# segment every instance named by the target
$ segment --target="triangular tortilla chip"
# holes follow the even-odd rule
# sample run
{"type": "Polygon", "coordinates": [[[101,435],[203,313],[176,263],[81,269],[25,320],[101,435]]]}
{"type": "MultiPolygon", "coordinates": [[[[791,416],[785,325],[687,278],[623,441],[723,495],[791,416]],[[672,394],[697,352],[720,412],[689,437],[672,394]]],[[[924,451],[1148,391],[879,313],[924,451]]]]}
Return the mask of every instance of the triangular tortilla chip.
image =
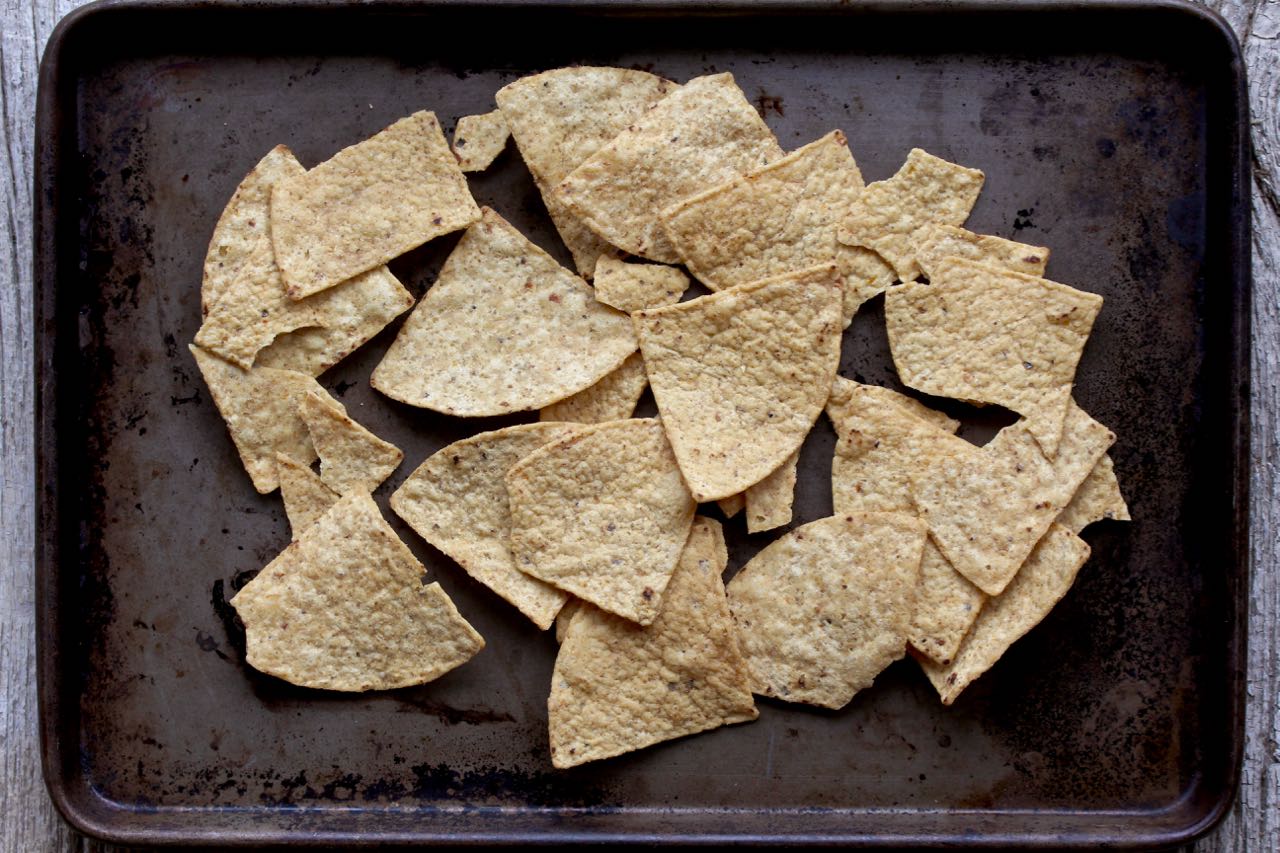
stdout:
{"type": "Polygon", "coordinates": [[[845,280],[843,315],[843,328],[847,328],[860,307],[867,301],[888,289],[897,279],[897,273],[881,256],[872,250],[862,247],[836,244],[836,263],[845,280]]]}
{"type": "Polygon", "coordinates": [[[459,119],[454,134],[452,149],[463,172],[479,172],[488,168],[506,146],[510,133],[503,115],[499,109],[485,114],[465,116],[459,119]]]}
{"type": "Polygon", "coordinates": [[[309,466],[304,465],[281,453],[277,453],[276,457],[281,494],[292,532],[292,539],[297,539],[300,534],[323,515],[341,497],[339,493],[325,485],[319,476],[309,466]]]}
{"type": "Polygon", "coordinates": [[[929,223],[917,230],[916,260],[924,275],[931,278],[935,275],[934,268],[944,257],[955,257],[1037,277],[1044,276],[1050,253],[1049,248],[1029,245],[993,236],[977,234],[958,227],[929,223]]]}
{"type": "Polygon", "coordinates": [[[462,417],[488,416],[541,408],[591,386],[619,366],[636,348],[636,337],[627,316],[596,302],[591,286],[562,267],[488,207],[481,221],[469,228],[450,255],[436,281],[410,315],[370,380],[381,393],[408,404],[462,417]]]}
{"type": "Polygon", "coordinates": [[[480,212],[469,191],[468,185],[433,113],[423,111],[401,119],[369,139],[345,149],[304,174],[281,179],[273,186],[270,210],[271,237],[289,298],[302,299],[376,268],[435,237],[464,228],[479,218],[480,212]]]}
{"type": "Polygon", "coordinates": [[[980,614],[987,596],[955,569],[931,539],[926,542],[921,563],[921,580],[907,638],[911,647],[938,664],[947,665],[953,660],[963,640],[980,614]]]}
{"type": "Polygon", "coordinates": [[[641,355],[637,352],[631,355],[617,368],[589,387],[573,395],[541,409],[539,415],[541,421],[581,423],[597,423],[630,418],[648,383],[647,375],[641,355]]]}
{"type": "Polygon", "coordinates": [[[635,419],[581,427],[572,434],[539,448],[511,467],[506,476],[511,516],[510,548],[518,569],[620,616],[647,625],[658,615],[664,592],[688,533],[695,509],[659,420],[635,419]]]}
{"type": "Polygon", "coordinates": [[[728,584],[728,596],[755,694],[838,709],[847,704],[858,691],[868,686],[885,667],[905,654],[908,627],[915,599],[927,529],[921,520],[905,514],[859,513],[829,517],[795,528],[759,552],[728,584]]]}
{"type": "Polygon", "coordinates": [[[267,368],[243,369],[191,344],[190,348],[216,406],[226,424],[245,468],[259,493],[266,494],[278,488],[276,453],[282,453],[303,464],[308,464],[318,457],[299,413],[300,401],[308,391],[323,391],[313,377],[297,372],[267,368]]]}
{"type": "Polygon", "coordinates": [[[569,595],[516,569],[508,545],[511,521],[504,475],[513,464],[541,446],[572,433],[577,427],[559,422],[520,425],[478,434],[440,449],[420,465],[390,497],[390,507],[424,539],[453,559],[470,575],[517,608],[543,630],[549,627],[569,595]]]}
{"type": "Polygon", "coordinates": [[[839,360],[842,281],[833,265],[745,285],[675,305],[633,314],[651,386],[681,470],[696,500],[703,502],[732,496],[763,480],[797,450],[826,402],[839,360]]]}
{"type": "Polygon", "coordinates": [[[655,105],[574,170],[553,192],[598,235],[628,252],[664,263],[679,263],[679,257],[661,227],[657,212],[672,204],[781,157],[783,153],[772,133],[728,73],[696,77],[655,105]]]}
{"type": "Polygon", "coordinates": [[[380,438],[350,418],[342,404],[324,392],[311,391],[302,398],[300,411],[320,460],[320,477],[325,484],[340,494],[356,491],[371,492],[391,474],[403,459],[403,453],[393,445],[380,438]]]}
{"type": "Polygon", "coordinates": [[[724,515],[726,519],[734,517],[745,508],[745,493],[739,493],[716,501],[717,505],[724,515]]]}
{"type": "Polygon", "coordinates": [[[967,686],[992,667],[1010,646],[1040,622],[1068,591],[1090,552],[1089,546],[1064,526],[1053,524],[1002,594],[989,599],[950,666],[941,666],[929,660],[919,660],[920,665],[939,694],[944,705],[950,705],[967,686]]]}
{"type": "Polygon", "coordinates": [[[720,576],[725,564],[715,540],[723,538],[718,523],[701,517],[694,522],[658,617],[644,628],[585,604],[571,619],[556,661],[548,707],[550,746],[554,767],[565,768],[626,753],[669,740],[758,717],[720,576]]]}
{"type": "Polygon", "coordinates": [[[1077,534],[1090,524],[1106,519],[1125,521],[1131,520],[1127,505],[1122,495],[1111,457],[1104,454],[1078,489],[1068,505],[1055,521],[1077,534]]]}
{"type": "Polygon", "coordinates": [[[783,464],[771,474],[744,492],[748,533],[753,533],[766,531],[791,523],[799,453],[798,448],[783,464]]]}
{"type": "Polygon", "coordinates": [[[580,274],[589,279],[601,254],[616,255],[619,251],[586,227],[551,191],[560,181],[678,86],[672,82],[643,71],[609,67],[561,68],[521,78],[497,91],[495,99],[544,200],[549,213],[580,274]]]}
{"type": "Polygon", "coordinates": [[[436,583],[423,585],[424,568],[389,526],[368,494],[354,493],[343,498],[298,537],[231,600],[246,628],[246,661],[255,668],[300,686],[346,691],[391,689],[429,682],[467,661],[484,648],[484,640],[459,614],[451,600],[436,583]]]}
{"type": "Polygon", "coordinates": [[[1055,282],[948,257],[935,265],[935,275],[930,284],[911,283],[892,288],[886,295],[885,314],[892,355],[903,384],[927,393],[1006,406],[1027,418],[1027,426],[1051,459],[1056,453],[1078,363],[1103,299],[1055,282]]]}
{"type": "Polygon", "coordinates": [[[606,256],[599,259],[595,270],[594,285],[597,300],[626,313],[678,303],[690,284],[689,277],[677,268],[655,264],[630,263],[606,256]]]}
{"type": "Polygon", "coordinates": [[[571,623],[576,615],[585,608],[594,607],[574,597],[570,597],[554,618],[554,631],[557,644],[563,644],[571,623]]]}

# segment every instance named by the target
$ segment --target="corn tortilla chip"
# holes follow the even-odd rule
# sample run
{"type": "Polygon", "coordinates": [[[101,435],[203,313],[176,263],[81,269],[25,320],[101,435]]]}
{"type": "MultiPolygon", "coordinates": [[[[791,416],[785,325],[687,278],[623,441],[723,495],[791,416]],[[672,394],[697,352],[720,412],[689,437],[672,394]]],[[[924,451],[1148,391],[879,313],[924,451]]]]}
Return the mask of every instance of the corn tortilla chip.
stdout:
{"type": "Polygon", "coordinates": [[[787,524],[791,522],[799,456],[798,448],[777,470],[744,492],[748,533],[754,533],[770,530],[787,524]]]}
{"type": "Polygon", "coordinates": [[[987,597],[982,591],[957,572],[931,539],[925,544],[921,565],[921,578],[907,639],[912,648],[940,665],[948,665],[954,659],[963,640],[980,614],[987,597]]]}
{"type": "Polygon", "coordinates": [[[570,597],[554,618],[555,635],[557,644],[563,644],[571,623],[575,616],[583,610],[584,606],[591,607],[577,598],[570,597]]]}
{"type": "Polygon", "coordinates": [[[663,265],[630,263],[606,256],[599,259],[595,270],[594,285],[597,300],[626,313],[678,303],[690,283],[689,278],[679,269],[663,265]]]}
{"type": "Polygon", "coordinates": [[[390,508],[427,541],[458,563],[468,574],[510,603],[542,629],[548,628],[568,598],[568,594],[517,570],[508,547],[511,520],[504,478],[509,468],[523,457],[547,443],[571,434],[576,428],[570,424],[540,423],[520,425],[476,435],[440,449],[420,465],[390,497],[390,508]]]}
{"type": "Polygon", "coordinates": [[[950,665],[942,666],[927,660],[919,660],[920,665],[939,694],[944,705],[951,705],[965,688],[993,666],[1009,647],[1041,621],[1068,591],[1090,552],[1089,546],[1064,526],[1053,524],[1002,594],[988,601],[950,665]]]}
{"type": "Polygon", "coordinates": [[[1050,252],[1049,248],[1029,245],[989,235],[981,235],[954,226],[928,224],[917,230],[919,241],[916,248],[918,265],[925,276],[933,278],[935,265],[945,257],[955,257],[1037,277],[1044,276],[1050,252]]]}
{"type": "Polygon", "coordinates": [[[1055,521],[1077,534],[1090,524],[1106,519],[1125,521],[1131,520],[1128,508],[1120,489],[1111,457],[1105,453],[1078,489],[1068,505],[1055,521]]]}
{"type": "Polygon", "coordinates": [[[836,244],[836,263],[845,280],[843,315],[843,328],[847,328],[860,307],[867,301],[888,289],[897,279],[897,273],[882,257],[872,250],[862,247],[836,244]]]}
{"type": "Polygon", "coordinates": [[[423,585],[424,568],[388,525],[368,494],[354,493],[343,498],[298,537],[231,600],[246,628],[246,661],[256,669],[301,686],[343,691],[391,689],[429,682],[470,659],[484,647],[483,639],[461,616],[438,584],[423,585]]]}
{"type": "Polygon", "coordinates": [[[539,420],[578,423],[597,423],[630,418],[648,383],[642,356],[637,352],[629,356],[620,366],[586,389],[541,409],[539,415],[539,420]]]}
{"type": "Polygon", "coordinates": [[[585,224],[610,243],[633,254],[664,263],[678,263],[680,258],[663,231],[657,212],[689,196],[780,158],[783,153],[772,133],[728,73],[697,77],[658,102],[555,186],[554,192],[585,224]]]}
{"type": "Polygon", "coordinates": [[[655,419],[635,419],[586,426],[533,452],[511,467],[506,475],[511,517],[510,549],[518,569],[608,611],[641,624],[650,624],[659,613],[663,594],[687,537],[695,507],[681,476],[661,423],[655,419]]]}
{"type": "Polygon", "coordinates": [[[659,613],[651,625],[643,627],[586,604],[571,618],[556,662],[548,705],[550,747],[554,767],[565,768],[637,750],[654,744],[730,724],[755,720],[757,715],[721,579],[724,567],[722,536],[718,523],[701,517],[693,525],[659,613]]]}
{"type": "Polygon", "coordinates": [[[1059,283],[954,258],[939,260],[931,284],[911,283],[892,288],[886,296],[885,315],[892,355],[903,383],[926,393],[1006,406],[1027,418],[1027,426],[1050,458],[1056,454],[1072,390],[1076,367],[1103,299],[1059,283]]]}
{"type": "Polygon", "coordinates": [[[292,533],[292,539],[297,539],[300,534],[323,515],[342,496],[326,485],[310,466],[304,465],[281,453],[277,453],[276,457],[281,494],[292,533]]]}
{"type": "Polygon", "coordinates": [[[463,172],[478,172],[488,168],[506,146],[510,133],[500,109],[485,114],[464,116],[458,120],[454,135],[452,148],[463,172]]]}
{"type": "Polygon", "coordinates": [[[744,509],[746,500],[745,493],[739,493],[716,501],[717,505],[726,518],[731,518],[735,516],[744,509]]]}
{"type": "Polygon", "coordinates": [[[698,502],[717,500],[742,492],[771,474],[798,449],[826,402],[839,360],[842,280],[833,265],[745,285],[680,304],[633,314],[651,387],[685,480],[698,502]]]}
{"type": "Polygon", "coordinates": [[[596,302],[591,286],[563,268],[488,207],[481,221],[469,228],[447,260],[437,280],[411,314],[371,378],[371,385],[386,395],[408,404],[462,417],[488,416],[544,407],[589,387],[619,366],[638,346],[628,317],[596,302]]]}
{"type": "Polygon", "coordinates": [[[312,391],[303,396],[300,411],[320,460],[320,478],[327,486],[340,494],[356,491],[371,492],[391,474],[403,459],[403,453],[393,445],[381,439],[351,418],[341,403],[324,393],[312,391]]]}
{"type": "Polygon", "coordinates": [[[334,157],[303,174],[279,180],[273,185],[270,209],[270,234],[289,297],[300,300],[375,268],[433,238],[467,227],[481,215],[466,181],[433,113],[419,112],[402,119],[367,140],[338,152],[334,157]]]}
{"type": "Polygon", "coordinates": [[[802,703],[841,709],[888,665],[904,655],[927,529],[919,519],[905,514],[859,513],[829,517],[798,527],[761,550],[728,584],[728,598],[750,674],[754,693],[802,703]]]}

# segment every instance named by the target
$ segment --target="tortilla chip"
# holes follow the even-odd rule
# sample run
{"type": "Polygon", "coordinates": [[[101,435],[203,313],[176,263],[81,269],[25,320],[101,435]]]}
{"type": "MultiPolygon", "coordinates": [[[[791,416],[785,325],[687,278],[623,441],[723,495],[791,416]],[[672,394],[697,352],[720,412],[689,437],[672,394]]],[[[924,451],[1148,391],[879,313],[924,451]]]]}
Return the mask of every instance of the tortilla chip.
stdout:
{"type": "Polygon", "coordinates": [[[633,314],[651,386],[684,478],[698,502],[717,500],[746,490],[772,473],[799,448],[826,401],[839,359],[842,280],[833,265],[745,285],[679,304],[633,314]]]}
{"type": "Polygon", "coordinates": [[[1067,592],[1090,553],[1090,547],[1064,526],[1053,524],[1002,594],[989,600],[950,665],[945,667],[928,660],[919,660],[920,665],[939,694],[944,705],[950,705],[967,686],[992,667],[1010,646],[1041,621],[1067,592]]]}
{"type": "Polygon", "coordinates": [[[592,287],[563,268],[488,207],[480,222],[469,228],[447,260],[439,276],[402,327],[385,357],[373,372],[370,384],[387,396],[408,404],[462,417],[488,416],[541,408],[591,386],[619,366],[638,346],[627,316],[596,302],[592,287]]]}
{"type": "Polygon", "coordinates": [[[309,464],[318,457],[306,427],[299,415],[301,398],[309,391],[323,391],[311,376],[291,371],[262,368],[245,370],[191,344],[190,348],[216,406],[226,424],[245,468],[259,493],[266,494],[278,488],[276,453],[282,453],[303,464],[309,464]]]}
{"type": "Polygon", "coordinates": [[[746,499],[744,493],[740,493],[721,499],[716,502],[726,519],[734,517],[745,508],[746,499]]]}
{"type": "Polygon", "coordinates": [[[925,543],[921,566],[921,579],[907,637],[909,644],[919,653],[941,665],[948,665],[954,659],[963,640],[980,614],[987,596],[956,570],[931,539],[925,543]]]}
{"type": "Polygon", "coordinates": [[[463,172],[479,172],[488,168],[506,146],[510,133],[501,110],[495,110],[485,114],[465,116],[459,119],[455,129],[452,148],[463,172]]]}
{"type": "Polygon", "coordinates": [[[717,522],[699,517],[693,525],[659,613],[652,624],[644,628],[585,604],[571,620],[556,661],[548,707],[550,745],[553,765],[562,769],[644,748],[661,742],[730,724],[754,720],[757,716],[721,578],[725,564],[714,539],[723,537],[717,522]]]}
{"type": "Polygon", "coordinates": [[[392,510],[407,522],[420,536],[458,563],[468,574],[510,603],[542,629],[549,627],[569,595],[517,570],[508,547],[511,520],[504,477],[511,466],[537,448],[572,433],[576,428],[568,424],[544,423],[520,425],[476,435],[443,448],[424,461],[389,498],[392,510]]]}
{"type": "Polygon", "coordinates": [[[947,457],[913,477],[913,497],[922,516],[929,524],[931,535],[953,567],[989,595],[999,595],[1115,439],[1115,435],[1071,402],[1057,457],[1048,460],[1023,421],[1004,429],[976,455],[965,453],[947,457]]]}
{"type": "Polygon", "coordinates": [[[402,119],[369,139],[338,152],[334,157],[301,175],[282,179],[273,186],[270,210],[270,234],[289,298],[302,299],[373,269],[435,237],[464,228],[479,218],[480,212],[433,113],[422,111],[402,119]]]}
{"type": "Polygon", "coordinates": [[[903,281],[912,281],[920,272],[916,259],[917,245],[920,239],[917,230],[928,224],[961,226],[970,213],[985,180],[981,171],[960,166],[938,158],[920,149],[912,149],[902,167],[891,178],[868,185],[837,233],[841,242],[874,250],[892,266],[903,281]]]}
{"type": "Polygon", "coordinates": [[[798,448],[779,468],[759,482],[744,491],[748,533],[754,533],[770,530],[787,524],[791,521],[799,455],[798,448]]]}
{"type": "Polygon", "coordinates": [[[1090,524],[1106,519],[1125,521],[1131,520],[1128,508],[1120,489],[1111,457],[1104,454],[1078,489],[1068,505],[1055,521],[1077,534],[1090,524]]]}
{"type": "Polygon", "coordinates": [[[390,689],[429,682],[467,661],[485,646],[483,638],[464,620],[438,584],[423,585],[424,568],[390,528],[368,494],[354,492],[343,498],[309,527],[231,600],[246,628],[246,661],[256,669],[301,686],[343,691],[390,689]]]}
{"type": "Polygon", "coordinates": [[[880,513],[857,513],[830,517],[798,527],[760,551],[728,584],[728,598],[751,677],[753,692],[785,700],[840,709],[892,662],[903,656],[920,573],[921,556],[927,532],[925,524],[911,515],[880,513]]]}
{"type": "Polygon", "coordinates": [[[281,494],[292,532],[292,539],[297,539],[300,534],[322,516],[342,496],[326,485],[310,466],[304,465],[281,453],[277,453],[276,457],[281,494]]]}
{"type": "Polygon", "coordinates": [[[690,284],[689,278],[679,269],[662,265],[630,263],[606,256],[600,258],[596,265],[594,283],[597,300],[626,313],[678,303],[690,284]]]}
{"type": "Polygon", "coordinates": [[[1036,277],[1044,276],[1050,253],[1049,248],[1029,245],[989,235],[982,235],[959,228],[947,225],[927,224],[917,231],[916,259],[923,275],[933,278],[935,265],[945,257],[954,257],[1036,277]]]}
{"type": "Polygon", "coordinates": [[[658,614],[665,589],[684,545],[695,509],[659,420],[635,419],[586,426],[529,454],[509,469],[506,478],[511,517],[510,548],[518,569],[620,616],[642,624],[650,624],[658,614]]]}
{"type": "Polygon", "coordinates": [[[772,133],[728,73],[694,78],[637,118],[613,140],[592,155],[554,188],[555,194],[597,234],[630,253],[664,263],[679,263],[679,256],[662,229],[657,212],[689,196],[722,183],[781,157],[783,153],[772,133]]]}
{"type": "Polygon", "coordinates": [[[867,301],[888,289],[897,279],[897,272],[875,251],[862,247],[836,244],[836,263],[845,279],[843,328],[847,328],[860,307],[867,301]]]}
{"type": "Polygon", "coordinates": [[[571,623],[575,616],[586,607],[593,607],[576,598],[570,597],[554,618],[555,635],[557,644],[563,644],[571,623]]]}
{"type": "Polygon", "coordinates": [[[222,295],[241,276],[241,269],[262,242],[270,243],[268,231],[270,192],[273,184],[283,178],[302,174],[305,170],[286,146],[278,145],[266,154],[239,184],[222,213],[214,229],[205,258],[201,295],[203,315],[207,315],[222,295]]]}
{"type": "Polygon", "coordinates": [[[619,251],[586,227],[554,194],[551,190],[594,153],[636,121],[645,111],[679,87],[674,83],[643,71],[605,67],[578,67],[557,69],[521,78],[497,91],[495,98],[524,160],[533,176],[551,217],[580,274],[590,279],[600,255],[617,255],[619,251]]]}
{"type": "Polygon", "coordinates": [[[937,263],[931,284],[911,283],[889,289],[885,304],[886,325],[893,358],[904,384],[926,393],[1006,406],[1027,418],[1027,426],[1050,458],[1056,455],[1077,366],[1103,298],[1054,282],[950,257],[937,263]]]}
{"type": "Polygon", "coordinates": [[[340,494],[346,494],[354,491],[371,492],[393,472],[403,459],[403,454],[398,448],[375,435],[350,417],[341,403],[325,393],[313,391],[303,396],[300,411],[320,460],[320,477],[325,484],[340,494]]]}
{"type": "Polygon", "coordinates": [[[637,352],[629,356],[620,366],[586,389],[541,409],[539,415],[539,420],[589,424],[630,418],[649,382],[641,355],[637,352]]]}

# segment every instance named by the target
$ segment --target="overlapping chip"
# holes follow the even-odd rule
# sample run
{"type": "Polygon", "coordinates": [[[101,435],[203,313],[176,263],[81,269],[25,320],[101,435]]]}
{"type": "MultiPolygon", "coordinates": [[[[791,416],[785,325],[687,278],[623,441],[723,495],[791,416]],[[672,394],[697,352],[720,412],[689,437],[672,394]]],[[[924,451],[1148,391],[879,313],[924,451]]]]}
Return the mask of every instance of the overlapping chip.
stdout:
{"type": "Polygon", "coordinates": [[[1131,520],[1127,504],[1121,492],[1111,456],[1104,454],[1077,490],[1070,502],[1055,521],[1077,534],[1092,523],[1106,519],[1122,521],[1131,520]]]}
{"type": "Polygon", "coordinates": [[[340,494],[356,491],[371,492],[391,474],[403,459],[403,453],[398,448],[375,435],[350,417],[343,406],[329,395],[313,391],[304,395],[301,402],[301,414],[320,460],[320,478],[327,486],[340,494]]]}
{"type": "Polygon", "coordinates": [[[929,223],[917,230],[916,260],[923,274],[931,278],[935,275],[934,266],[944,258],[955,257],[1037,277],[1044,276],[1050,252],[1047,247],[1033,246],[989,235],[981,235],[957,227],[929,223]]]}
{"type": "Polygon", "coordinates": [[[630,418],[634,412],[639,400],[648,384],[647,376],[642,358],[637,351],[631,355],[617,368],[589,387],[571,396],[542,408],[539,414],[539,420],[578,423],[597,423],[630,418]]]}
{"type": "Polygon", "coordinates": [[[689,278],[679,269],[663,265],[631,263],[605,256],[597,262],[593,281],[597,300],[626,313],[678,303],[690,283],[689,278]]]}
{"type": "Polygon", "coordinates": [[[753,533],[767,531],[787,524],[791,522],[799,456],[798,449],[775,471],[743,493],[748,532],[753,533]]]}
{"type": "Polygon", "coordinates": [[[326,485],[310,466],[303,465],[282,453],[276,453],[277,470],[281,494],[294,540],[340,499],[341,495],[326,485]]]}
{"type": "Polygon", "coordinates": [[[474,172],[486,170],[502,151],[511,135],[501,111],[495,110],[485,114],[464,116],[458,120],[453,139],[452,149],[463,172],[474,172]]]}

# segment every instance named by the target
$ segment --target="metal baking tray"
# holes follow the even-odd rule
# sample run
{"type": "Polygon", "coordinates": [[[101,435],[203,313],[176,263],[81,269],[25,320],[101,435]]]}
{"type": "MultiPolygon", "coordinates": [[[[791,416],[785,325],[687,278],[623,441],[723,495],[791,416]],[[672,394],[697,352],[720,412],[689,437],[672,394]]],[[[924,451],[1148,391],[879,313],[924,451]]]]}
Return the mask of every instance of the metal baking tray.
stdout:
{"type": "MultiPolygon", "coordinates": [[[[1229,29],[1210,13],[1176,2],[803,3],[623,2],[314,3],[104,3],[72,13],[51,38],[40,75],[36,189],[36,318],[39,666],[44,769],[56,805],[80,831],[124,844],[324,844],[626,841],[1146,847],[1182,843],[1212,828],[1234,798],[1242,739],[1247,524],[1249,299],[1247,130],[1243,62],[1229,29]],[[1120,436],[1112,452],[1135,519],[1088,529],[1093,554],[1065,601],[952,707],[944,709],[910,660],[896,664],[838,714],[761,701],[761,719],[566,772],[549,765],[545,704],[556,645],[393,518],[393,523],[490,644],[479,658],[428,686],[361,696],[299,689],[248,669],[229,597],[289,540],[279,497],[255,494],[185,347],[198,328],[201,261],[214,222],[240,177],[274,144],[286,142],[310,165],[417,109],[435,109],[448,129],[459,116],[491,109],[493,91],[521,74],[568,64],[634,65],[677,79],[730,70],[789,149],[840,126],[869,181],[891,175],[912,145],[987,172],[970,228],[1052,246],[1050,276],[1106,297],[1078,374],[1077,399],[1120,436]]],[[[442,443],[523,418],[465,422],[402,406],[373,394],[366,380],[396,331],[392,327],[321,379],[360,420],[407,452],[380,500],[442,443]]],[[[565,258],[517,152],[509,149],[472,189],[541,244],[565,258]]],[[[845,335],[842,374],[897,387],[876,299],[845,335]]],[[[821,419],[803,452],[795,523],[830,514],[831,428],[821,419]]],[[[391,265],[415,293],[428,286],[457,237],[439,239],[391,265]]],[[[729,523],[733,571],[776,534],[746,536],[741,518],[729,523]]]]}

